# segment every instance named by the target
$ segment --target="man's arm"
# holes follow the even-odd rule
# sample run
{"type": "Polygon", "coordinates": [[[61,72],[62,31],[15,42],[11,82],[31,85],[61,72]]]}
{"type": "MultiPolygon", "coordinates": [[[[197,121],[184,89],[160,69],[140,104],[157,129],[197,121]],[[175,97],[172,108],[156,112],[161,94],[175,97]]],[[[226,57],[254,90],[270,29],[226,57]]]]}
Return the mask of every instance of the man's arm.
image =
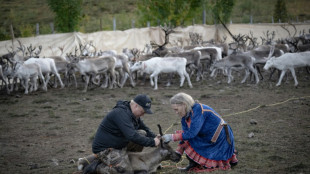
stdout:
{"type": "MultiPolygon", "coordinates": [[[[122,133],[128,140],[140,145],[145,146],[155,146],[155,142],[154,137],[146,137],[141,135],[136,131],[129,115],[127,115],[124,111],[120,110],[119,109],[119,113],[113,117],[115,123],[118,127],[122,133]]],[[[149,134],[147,130],[144,130],[148,133],[146,134],[149,134]]]]}

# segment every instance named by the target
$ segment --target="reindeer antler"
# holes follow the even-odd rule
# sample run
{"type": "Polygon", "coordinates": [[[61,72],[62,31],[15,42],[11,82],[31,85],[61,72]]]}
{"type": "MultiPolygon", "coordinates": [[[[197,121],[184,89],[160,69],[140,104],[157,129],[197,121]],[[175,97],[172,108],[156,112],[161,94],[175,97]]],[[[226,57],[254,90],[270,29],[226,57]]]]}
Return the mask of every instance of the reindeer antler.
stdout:
{"type": "MultiPolygon", "coordinates": [[[[160,124],[157,124],[157,127],[158,125],[160,135],[163,136],[163,134],[160,124]]],[[[163,143],[162,139],[160,139],[161,146],[163,149],[163,143]]]]}

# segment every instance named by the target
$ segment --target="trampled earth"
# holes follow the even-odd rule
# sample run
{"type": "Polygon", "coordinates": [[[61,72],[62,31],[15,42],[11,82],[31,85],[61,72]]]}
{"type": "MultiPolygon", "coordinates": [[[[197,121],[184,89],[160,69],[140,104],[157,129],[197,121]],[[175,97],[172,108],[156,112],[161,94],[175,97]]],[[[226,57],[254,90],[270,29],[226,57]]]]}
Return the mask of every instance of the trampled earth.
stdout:
{"type": "MultiPolygon", "coordinates": [[[[310,74],[303,68],[297,70],[298,87],[294,87],[294,81],[289,73],[287,81],[276,87],[277,78],[275,74],[272,80],[268,80],[269,72],[265,72],[265,79],[256,85],[248,80],[245,84],[240,84],[243,74],[234,73],[235,80],[231,84],[227,84],[227,78],[221,75],[213,79],[208,77],[197,83],[192,76],[193,89],[189,88],[186,81],[183,88],[179,88],[179,77],[175,77],[172,86],[165,87],[166,79],[164,75],[159,81],[159,90],[153,90],[148,81],[143,85],[139,79],[135,88],[131,88],[128,81],[125,87],[111,90],[94,87],[82,94],[82,83],[77,90],[73,86],[62,89],[55,89],[49,88],[46,93],[41,90],[25,95],[21,91],[8,95],[1,91],[0,98],[0,163],[1,173],[72,173],[78,170],[76,164],[78,158],[91,154],[91,141],[102,119],[113,107],[117,100],[129,100],[139,93],[144,93],[151,96],[153,115],[144,115],[144,121],[154,132],[158,132],[157,124],[161,124],[164,131],[168,134],[181,129],[179,118],[170,107],[169,102],[170,97],[179,92],[185,92],[191,95],[200,102],[208,105],[216,110],[233,129],[238,155],[239,164],[228,172],[217,171],[212,173],[245,173],[310,173],[310,74]]],[[[184,158],[179,164],[168,161],[162,163],[163,167],[158,173],[179,173],[177,167],[185,167],[188,163],[184,158]]],[[[172,147],[176,147],[177,142],[171,142],[172,147]]]]}

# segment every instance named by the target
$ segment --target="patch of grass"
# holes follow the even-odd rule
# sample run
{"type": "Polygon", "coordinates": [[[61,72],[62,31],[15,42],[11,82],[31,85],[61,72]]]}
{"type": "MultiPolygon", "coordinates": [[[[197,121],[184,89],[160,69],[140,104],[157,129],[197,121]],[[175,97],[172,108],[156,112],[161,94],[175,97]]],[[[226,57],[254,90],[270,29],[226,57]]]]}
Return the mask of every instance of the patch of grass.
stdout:
{"type": "Polygon", "coordinates": [[[61,149],[56,152],[57,153],[63,153],[67,150],[64,148],[61,149]]]}
{"type": "Polygon", "coordinates": [[[306,168],[307,170],[307,166],[305,164],[301,163],[297,164],[296,164],[290,167],[288,167],[287,166],[286,171],[293,172],[300,172],[305,170],[306,168]]]}
{"type": "Polygon", "coordinates": [[[89,137],[89,141],[92,142],[93,141],[96,134],[96,132],[95,132],[89,137]]]}
{"type": "Polygon", "coordinates": [[[52,106],[48,105],[44,106],[41,107],[44,109],[49,109],[54,108],[52,106]]]}
{"type": "Polygon", "coordinates": [[[104,106],[102,105],[97,105],[93,107],[96,109],[103,109],[104,106]]]}
{"type": "Polygon", "coordinates": [[[55,123],[51,121],[43,121],[42,124],[46,125],[55,123]]]}
{"type": "Polygon", "coordinates": [[[1,112],[4,113],[8,111],[8,109],[2,109],[1,112]]]}
{"type": "Polygon", "coordinates": [[[25,113],[19,114],[10,113],[8,114],[9,116],[14,118],[15,117],[24,117],[28,116],[28,113],[25,113]]]}
{"type": "Polygon", "coordinates": [[[32,103],[34,104],[38,104],[51,102],[53,101],[49,99],[35,99],[35,101],[34,99],[32,103]]]}
{"type": "Polygon", "coordinates": [[[80,109],[73,109],[72,112],[75,113],[83,113],[88,112],[82,108],[78,108],[80,109]]]}
{"type": "Polygon", "coordinates": [[[80,105],[80,103],[76,101],[74,102],[67,103],[67,105],[80,105]]]}
{"type": "Polygon", "coordinates": [[[164,94],[164,97],[169,98],[173,97],[173,95],[171,94],[164,94]]]}
{"type": "Polygon", "coordinates": [[[54,126],[47,129],[50,130],[59,130],[63,128],[59,126],[54,126]]]}
{"type": "Polygon", "coordinates": [[[200,100],[201,99],[211,98],[212,96],[212,94],[203,94],[200,96],[200,100]]]}
{"type": "Polygon", "coordinates": [[[266,158],[272,161],[280,161],[284,160],[284,158],[276,155],[271,155],[273,156],[269,156],[266,158]]]}

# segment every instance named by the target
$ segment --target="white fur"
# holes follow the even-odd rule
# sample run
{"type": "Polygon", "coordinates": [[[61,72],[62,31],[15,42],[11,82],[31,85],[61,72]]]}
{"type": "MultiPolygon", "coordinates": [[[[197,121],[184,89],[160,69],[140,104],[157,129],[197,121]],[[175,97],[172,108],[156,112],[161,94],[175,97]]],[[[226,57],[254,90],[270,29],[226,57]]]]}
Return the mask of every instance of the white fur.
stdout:
{"type": "Polygon", "coordinates": [[[290,70],[295,82],[295,86],[299,85],[298,84],[294,68],[310,66],[310,51],[306,51],[308,52],[292,53],[287,53],[279,57],[275,58],[276,57],[271,57],[266,63],[264,67],[265,70],[267,70],[272,67],[274,67],[282,71],[278,82],[276,85],[277,86],[281,85],[281,82],[287,70],[290,70]]]}
{"type": "Polygon", "coordinates": [[[40,66],[41,70],[44,75],[46,75],[46,80],[45,82],[47,85],[50,79],[50,74],[54,74],[57,78],[60,83],[62,89],[64,86],[64,85],[57,70],[54,59],[50,58],[29,58],[28,60],[23,63],[27,64],[31,64],[35,63],[40,66]]]}
{"type": "Polygon", "coordinates": [[[157,83],[158,75],[161,73],[178,73],[181,79],[180,87],[182,87],[186,76],[189,85],[192,89],[192,85],[188,74],[186,71],[186,65],[187,61],[186,58],[178,57],[167,57],[163,58],[159,57],[155,57],[145,61],[139,61],[137,62],[130,68],[132,72],[140,70],[144,73],[151,74],[150,77],[150,81],[152,86],[154,86],[153,77],[155,81],[155,85],[154,89],[157,90],[158,88],[157,83]]]}

